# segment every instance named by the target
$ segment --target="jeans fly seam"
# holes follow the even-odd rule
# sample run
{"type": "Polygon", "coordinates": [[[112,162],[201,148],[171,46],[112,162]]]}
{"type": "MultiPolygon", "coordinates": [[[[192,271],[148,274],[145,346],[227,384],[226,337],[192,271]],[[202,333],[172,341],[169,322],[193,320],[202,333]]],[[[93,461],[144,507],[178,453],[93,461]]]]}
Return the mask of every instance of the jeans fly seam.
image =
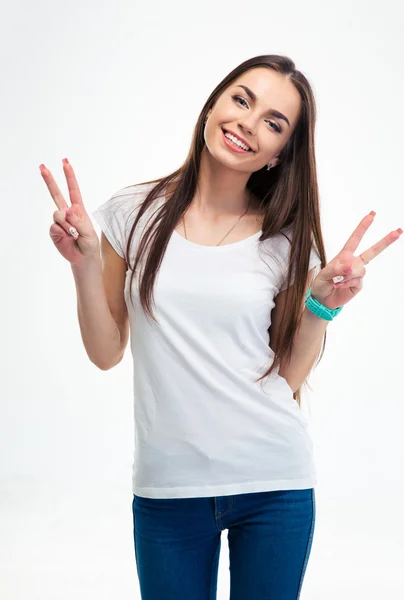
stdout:
{"type": "Polygon", "coordinates": [[[223,513],[219,513],[215,514],[215,519],[221,518],[222,517],[229,513],[232,509],[233,501],[233,496],[230,496],[229,508],[223,513]]]}

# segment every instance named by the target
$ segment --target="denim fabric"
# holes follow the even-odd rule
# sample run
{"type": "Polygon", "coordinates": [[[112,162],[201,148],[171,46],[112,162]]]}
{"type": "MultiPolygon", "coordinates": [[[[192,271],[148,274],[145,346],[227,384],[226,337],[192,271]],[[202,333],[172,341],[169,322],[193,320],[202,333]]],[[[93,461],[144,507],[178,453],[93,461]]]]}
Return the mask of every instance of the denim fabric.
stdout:
{"type": "Polygon", "coordinates": [[[209,497],[162,499],[140,497],[134,494],[132,504],[135,558],[142,600],[216,600],[218,570],[222,531],[227,529],[229,552],[230,584],[230,600],[295,600],[299,598],[313,540],[315,517],[315,488],[297,490],[287,490],[209,497]]]}

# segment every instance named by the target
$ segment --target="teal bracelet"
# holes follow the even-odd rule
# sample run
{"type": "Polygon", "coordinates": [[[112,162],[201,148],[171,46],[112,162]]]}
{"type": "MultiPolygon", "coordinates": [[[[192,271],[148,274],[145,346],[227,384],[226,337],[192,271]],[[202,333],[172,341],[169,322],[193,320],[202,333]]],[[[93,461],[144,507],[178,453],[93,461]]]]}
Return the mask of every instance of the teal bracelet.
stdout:
{"type": "Polygon", "coordinates": [[[331,309],[327,307],[322,304],[317,300],[311,296],[312,287],[311,286],[305,295],[305,304],[308,309],[317,316],[326,320],[331,321],[335,316],[339,314],[343,307],[343,306],[335,309],[331,309]]]}

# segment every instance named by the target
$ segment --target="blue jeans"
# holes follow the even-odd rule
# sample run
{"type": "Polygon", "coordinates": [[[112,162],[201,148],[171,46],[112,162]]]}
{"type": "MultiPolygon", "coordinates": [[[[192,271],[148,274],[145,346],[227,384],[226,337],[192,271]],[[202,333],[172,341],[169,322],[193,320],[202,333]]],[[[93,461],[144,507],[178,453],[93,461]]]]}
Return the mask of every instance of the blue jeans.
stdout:
{"type": "Polygon", "coordinates": [[[315,520],[315,494],[313,489],[271,491],[214,497],[160,499],[140,497],[134,494],[132,504],[136,564],[142,600],[216,600],[218,569],[222,530],[228,529],[229,562],[230,568],[230,600],[298,600],[312,545],[315,520]]]}

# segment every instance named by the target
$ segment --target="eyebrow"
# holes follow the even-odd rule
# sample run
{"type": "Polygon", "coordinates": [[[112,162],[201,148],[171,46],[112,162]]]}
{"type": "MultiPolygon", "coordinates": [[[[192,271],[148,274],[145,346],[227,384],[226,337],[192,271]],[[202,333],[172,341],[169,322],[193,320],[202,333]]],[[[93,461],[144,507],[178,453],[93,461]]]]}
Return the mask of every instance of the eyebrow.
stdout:
{"type": "MultiPolygon", "coordinates": [[[[281,119],[285,120],[289,126],[290,128],[290,124],[289,121],[285,115],[284,115],[280,112],[274,109],[269,109],[268,113],[273,115],[278,118],[281,119]]],[[[244,85],[239,85],[235,87],[239,87],[243,88],[252,101],[255,102],[256,100],[256,95],[251,89],[244,85]]]]}

